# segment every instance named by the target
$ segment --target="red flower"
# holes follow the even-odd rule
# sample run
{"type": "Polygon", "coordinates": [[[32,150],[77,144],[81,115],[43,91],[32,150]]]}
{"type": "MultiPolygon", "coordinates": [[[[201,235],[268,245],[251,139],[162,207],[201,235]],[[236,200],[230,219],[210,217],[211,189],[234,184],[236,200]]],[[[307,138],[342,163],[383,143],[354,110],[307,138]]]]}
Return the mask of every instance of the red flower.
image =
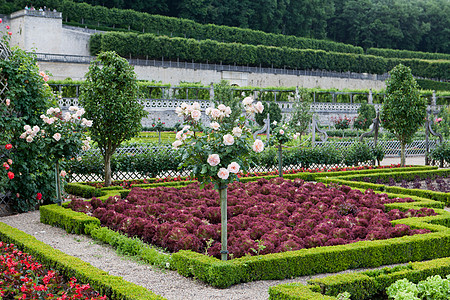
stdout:
{"type": "Polygon", "coordinates": [[[9,150],[12,149],[12,145],[10,144],[6,144],[5,147],[5,149],[9,150]]]}
{"type": "Polygon", "coordinates": [[[14,173],[12,172],[8,172],[8,174],[7,174],[9,179],[13,179],[14,177],[14,173]]]}
{"type": "Polygon", "coordinates": [[[7,162],[5,162],[4,161],[3,166],[7,171],[10,167],[7,162]]]}
{"type": "Polygon", "coordinates": [[[38,192],[36,196],[37,201],[38,200],[41,200],[42,198],[42,194],[38,192]]]}

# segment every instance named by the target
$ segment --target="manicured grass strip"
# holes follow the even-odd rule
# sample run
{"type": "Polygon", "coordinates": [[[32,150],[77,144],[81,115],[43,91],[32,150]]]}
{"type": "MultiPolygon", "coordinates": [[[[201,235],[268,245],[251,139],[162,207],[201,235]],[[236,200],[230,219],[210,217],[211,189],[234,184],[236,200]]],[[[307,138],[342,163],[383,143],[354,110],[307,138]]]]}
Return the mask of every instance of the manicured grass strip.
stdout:
{"type": "Polygon", "coordinates": [[[89,283],[93,289],[98,291],[102,295],[107,295],[111,300],[120,299],[128,300],[161,299],[165,299],[142,287],[126,281],[120,277],[110,275],[106,272],[94,267],[78,258],[66,254],[38,240],[32,236],[10,226],[0,222],[0,239],[5,242],[14,244],[23,251],[28,253],[36,258],[40,262],[51,268],[55,269],[68,278],[73,277],[77,278],[79,281],[89,283]]]}

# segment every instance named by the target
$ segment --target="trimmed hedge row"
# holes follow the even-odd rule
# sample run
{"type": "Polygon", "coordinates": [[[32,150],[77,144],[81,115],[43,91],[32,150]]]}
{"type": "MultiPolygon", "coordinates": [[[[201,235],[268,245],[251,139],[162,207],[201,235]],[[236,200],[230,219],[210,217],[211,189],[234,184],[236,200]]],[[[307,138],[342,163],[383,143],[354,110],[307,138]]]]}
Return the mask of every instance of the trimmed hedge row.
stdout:
{"type": "Polygon", "coordinates": [[[443,82],[431,80],[423,79],[416,79],[420,89],[425,90],[444,91],[450,91],[450,83],[448,82],[443,82]]]}
{"type": "Polygon", "coordinates": [[[421,178],[425,178],[431,176],[448,176],[450,173],[450,169],[441,169],[437,170],[398,172],[394,172],[373,174],[337,176],[332,178],[316,177],[315,180],[325,183],[335,182],[336,183],[364,189],[372,189],[375,191],[380,191],[403,194],[404,195],[415,195],[426,198],[432,199],[443,202],[448,205],[450,204],[450,193],[446,193],[428,190],[403,188],[404,187],[393,186],[357,181],[366,178],[370,178],[375,182],[377,179],[386,180],[391,177],[397,180],[411,180],[418,176],[421,178]]]}
{"type": "Polygon", "coordinates": [[[109,299],[137,300],[152,299],[166,299],[142,287],[126,281],[122,278],[118,276],[113,276],[75,257],[70,256],[54,248],[19,230],[0,222],[0,240],[17,245],[19,249],[32,255],[35,259],[49,267],[55,269],[68,278],[73,277],[77,278],[80,282],[88,282],[93,289],[98,291],[102,295],[107,295],[109,299]]]}
{"type": "Polygon", "coordinates": [[[382,293],[393,283],[400,279],[406,278],[410,281],[416,283],[433,275],[439,275],[445,278],[450,272],[450,257],[421,262],[414,262],[404,266],[388,268],[384,268],[379,270],[334,275],[323,278],[309,280],[307,285],[296,283],[283,284],[271,287],[269,289],[270,300],[327,299],[338,299],[334,296],[342,292],[347,291],[351,294],[352,299],[369,299],[382,293]]]}
{"type": "Polygon", "coordinates": [[[405,58],[409,59],[413,58],[417,59],[436,60],[450,60],[450,54],[425,52],[405,50],[388,49],[382,48],[369,48],[366,50],[366,54],[371,55],[389,58],[405,58]]]}
{"type": "Polygon", "coordinates": [[[91,36],[90,48],[93,55],[100,51],[115,51],[120,55],[126,57],[130,56],[157,59],[163,57],[170,60],[175,60],[204,62],[245,65],[297,69],[318,69],[345,72],[350,72],[378,74],[384,74],[397,65],[401,63],[411,68],[414,75],[429,78],[450,79],[450,60],[433,61],[416,59],[385,58],[371,55],[331,52],[327,52],[323,50],[299,49],[284,47],[279,47],[233,43],[226,43],[210,40],[200,40],[181,38],[172,38],[165,36],[157,36],[153,34],[145,34],[113,32],[91,36]]]}
{"type": "Polygon", "coordinates": [[[138,12],[131,10],[124,10],[113,8],[109,9],[102,6],[94,6],[84,3],[78,3],[68,0],[46,0],[46,5],[63,12],[63,20],[96,25],[100,24],[104,26],[118,28],[135,30],[139,32],[143,32],[181,37],[188,37],[200,40],[208,39],[234,43],[232,42],[247,44],[306,49],[321,49],[327,51],[350,53],[364,53],[361,47],[326,40],[322,40],[268,33],[261,31],[210,24],[205,25],[186,19],[154,15],[138,12]]]}
{"type": "MultiPolygon", "coordinates": [[[[393,203],[385,206],[389,209],[416,209],[422,207],[434,207],[439,215],[430,217],[405,219],[396,222],[409,225],[414,228],[427,228],[433,233],[376,241],[364,241],[345,245],[307,249],[296,251],[251,257],[245,257],[224,262],[218,259],[189,251],[180,251],[172,255],[172,266],[181,274],[185,276],[194,276],[207,283],[217,287],[224,288],[233,284],[257,280],[279,279],[312,274],[341,271],[347,269],[363,267],[373,267],[381,265],[418,260],[431,259],[450,255],[450,228],[438,224],[450,225],[450,213],[441,209],[444,203],[412,196],[416,202],[408,203],[393,203]]],[[[388,194],[389,197],[405,197],[405,195],[388,194]]]]}
{"type": "MultiPolygon", "coordinates": [[[[376,169],[378,168],[359,170],[323,172],[301,172],[294,174],[284,174],[284,178],[289,179],[299,178],[308,181],[314,181],[320,177],[333,177],[342,176],[350,174],[371,174],[383,172],[395,172],[423,170],[435,170],[438,168],[434,166],[414,166],[416,167],[394,168],[391,169],[387,168],[376,169]]],[[[110,196],[119,195],[124,199],[130,191],[119,186],[113,186],[100,188],[96,188],[87,184],[86,182],[79,182],[77,183],[70,183],[65,187],[65,191],[70,194],[85,198],[99,197],[99,199],[105,199],[110,196]]],[[[144,180],[132,180],[138,183],[132,185],[134,187],[149,188],[162,186],[167,187],[179,187],[187,185],[197,181],[183,181],[161,182],[153,183],[157,178],[150,178],[145,180],[150,183],[144,183],[144,180]]],[[[241,177],[239,181],[244,182],[256,181],[262,178],[269,179],[278,177],[278,175],[267,175],[265,176],[241,177]]],[[[123,183],[125,180],[119,180],[117,181],[113,181],[113,183],[123,183]]]]}

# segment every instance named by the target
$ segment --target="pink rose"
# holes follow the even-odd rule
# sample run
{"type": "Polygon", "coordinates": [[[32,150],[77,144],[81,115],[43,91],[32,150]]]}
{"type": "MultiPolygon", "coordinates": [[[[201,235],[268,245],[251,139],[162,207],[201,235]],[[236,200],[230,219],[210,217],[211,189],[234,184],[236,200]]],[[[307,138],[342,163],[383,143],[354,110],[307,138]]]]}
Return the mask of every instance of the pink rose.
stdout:
{"type": "Polygon", "coordinates": [[[217,175],[218,175],[218,177],[224,180],[228,179],[229,175],[229,171],[228,170],[224,168],[220,168],[217,175]]]}
{"type": "Polygon", "coordinates": [[[264,149],[264,144],[261,140],[257,139],[258,140],[255,140],[253,145],[252,148],[255,152],[259,153],[263,151],[264,149]]]}
{"type": "Polygon", "coordinates": [[[235,173],[235,174],[239,172],[240,168],[240,165],[238,163],[234,162],[233,162],[228,165],[227,170],[231,173],[235,173]]]}
{"type": "Polygon", "coordinates": [[[27,136],[26,139],[27,142],[30,143],[33,141],[33,137],[31,136],[27,136]]]}
{"type": "Polygon", "coordinates": [[[219,164],[220,162],[220,158],[218,154],[211,154],[210,156],[209,154],[207,161],[209,165],[210,163],[210,166],[215,166],[219,164]]]}
{"type": "Polygon", "coordinates": [[[284,133],[285,133],[283,129],[280,129],[279,133],[282,135],[284,135],[284,133]]]}
{"type": "Polygon", "coordinates": [[[55,133],[53,136],[53,138],[57,141],[59,141],[61,138],[61,134],[59,133],[55,133]]]}
{"type": "Polygon", "coordinates": [[[12,159],[8,159],[7,162],[9,165],[12,165],[13,163],[12,159]]]}
{"type": "Polygon", "coordinates": [[[200,120],[201,114],[202,113],[198,110],[193,110],[191,113],[192,120],[193,118],[196,121],[200,120]]]}
{"type": "Polygon", "coordinates": [[[9,106],[10,104],[10,99],[6,99],[6,106],[9,106]]]}
{"type": "Polygon", "coordinates": [[[8,170],[10,167],[6,161],[5,163],[4,161],[3,166],[5,169],[6,170],[8,170]]]}
{"type": "Polygon", "coordinates": [[[224,112],[226,110],[226,106],[224,104],[220,104],[220,106],[219,104],[217,108],[219,109],[219,110],[224,112]]]}
{"type": "Polygon", "coordinates": [[[262,113],[264,109],[264,108],[263,104],[259,101],[254,105],[254,109],[255,109],[257,113],[262,113]]]}
{"type": "Polygon", "coordinates": [[[64,178],[67,174],[66,171],[62,170],[60,173],[60,176],[64,178]]]}
{"type": "Polygon", "coordinates": [[[234,138],[231,134],[227,134],[223,136],[223,141],[224,145],[233,145],[234,143],[234,138]]]}

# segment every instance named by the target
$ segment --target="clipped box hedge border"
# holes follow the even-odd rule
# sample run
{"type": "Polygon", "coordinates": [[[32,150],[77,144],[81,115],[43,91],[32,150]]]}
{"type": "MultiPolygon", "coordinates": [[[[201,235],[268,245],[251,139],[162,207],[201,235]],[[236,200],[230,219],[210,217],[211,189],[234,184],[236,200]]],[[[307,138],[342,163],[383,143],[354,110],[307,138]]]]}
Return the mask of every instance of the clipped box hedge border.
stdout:
{"type": "Polygon", "coordinates": [[[316,181],[320,181],[324,183],[328,183],[332,182],[358,188],[368,189],[372,189],[375,191],[381,191],[393,193],[397,193],[407,195],[414,195],[439,201],[443,202],[448,205],[450,204],[450,193],[446,193],[428,190],[415,189],[411,189],[395,186],[390,186],[382,184],[369,183],[360,181],[356,181],[368,177],[374,179],[386,179],[390,177],[399,179],[402,178],[414,179],[415,175],[421,178],[427,177],[431,175],[436,176],[450,174],[450,169],[439,169],[433,170],[429,170],[410,170],[407,172],[391,172],[372,174],[346,174],[346,176],[327,177],[316,177],[316,181]]]}
{"type": "MultiPolygon", "coordinates": [[[[261,280],[281,279],[313,274],[333,272],[363,267],[376,267],[381,265],[445,257],[450,255],[450,229],[442,225],[450,225],[450,213],[442,210],[443,203],[414,196],[410,198],[417,202],[405,203],[394,203],[386,205],[388,209],[397,208],[403,210],[425,207],[434,207],[439,215],[430,217],[403,219],[392,222],[406,224],[414,228],[423,228],[431,230],[431,233],[376,241],[362,241],[345,245],[314,248],[288,252],[241,258],[228,261],[223,261],[198,253],[183,250],[172,254],[172,267],[185,276],[193,276],[215,287],[224,288],[237,283],[261,280]]],[[[389,197],[405,197],[405,195],[388,194],[389,197]]],[[[60,209],[57,212],[65,214],[64,210],[60,209]]],[[[44,220],[50,219],[44,216],[44,220]]],[[[45,210],[40,213],[45,214],[45,210]]]]}
{"type": "Polygon", "coordinates": [[[350,293],[352,299],[370,299],[374,296],[385,291],[391,284],[400,279],[406,278],[410,281],[416,283],[430,276],[437,275],[444,277],[450,273],[450,257],[411,263],[403,267],[384,268],[379,270],[353,273],[340,274],[309,280],[307,286],[300,283],[293,283],[277,285],[269,288],[269,300],[320,299],[337,299],[335,296],[345,291],[350,293]]]}
{"type": "Polygon", "coordinates": [[[57,270],[67,277],[74,277],[83,282],[88,282],[94,290],[96,290],[102,295],[106,295],[111,299],[135,300],[154,299],[166,299],[142,287],[126,281],[122,278],[118,276],[113,276],[85,262],[80,259],[66,254],[38,240],[32,236],[25,233],[4,223],[0,222],[0,239],[5,242],[15,244],[19,249],[32,255],[35,259],[49,267],[57,270]]]}

